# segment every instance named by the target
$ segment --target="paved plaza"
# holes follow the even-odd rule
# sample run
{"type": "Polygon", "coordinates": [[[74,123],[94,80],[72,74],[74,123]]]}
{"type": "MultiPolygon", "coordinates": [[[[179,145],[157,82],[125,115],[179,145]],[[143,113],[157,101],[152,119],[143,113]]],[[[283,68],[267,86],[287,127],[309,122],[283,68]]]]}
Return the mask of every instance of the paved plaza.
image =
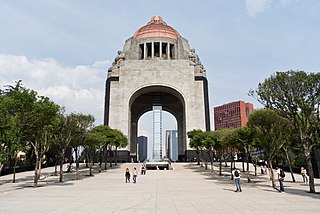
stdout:
{"type": "MultiPolygon", "coordinates": [[[[308,186],[302,183],[301,175],[296,174],[297,183],[291,182],[290,174],[286,174],[285,189],[286,193],[280,193],[270,187],[270,182],[265,174],[253,178],[254,183],[247,183],[245,178],[242,178],[242,186],[243,192],[234,192],[235,186],[225,171],[225,176],[218,176],[216,172],[212,174],[194,163],[179,163],[173,164],[173,170],[148,171],[145,176],[139,175],[136,184],[130,183],[125,183],[124,174],[125,168],[141,167],[132,163],[119,165],[92,177],[83,174],[80,180],[73,180],[74,174],[65,175],[68,181],[58,183],[58,176],[52,176],[53,168],[44,168],[39,188],[32,188],[33,172],[17,173],[17,184],[10,183],[11,175],[0,177],[0,213],[86,213],[163,213],[167,214],[174,213],[288,213],[320,213],[320,194],[308,194],[308,186]]],[[[316,190],[320,192],[320,180],[316,179],[316,190]]]]}

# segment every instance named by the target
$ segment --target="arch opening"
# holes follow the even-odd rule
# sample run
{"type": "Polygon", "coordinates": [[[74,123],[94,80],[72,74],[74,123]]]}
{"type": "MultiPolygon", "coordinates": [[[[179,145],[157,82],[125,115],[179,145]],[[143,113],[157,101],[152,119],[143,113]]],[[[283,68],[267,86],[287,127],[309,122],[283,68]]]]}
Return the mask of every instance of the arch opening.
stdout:
{"type": "MultiPolygon", "coordinates": [[[[163,121],[162,126],[162,156],[169,159],[174,162],[178,160],[178,149],[179,145],[178,142],[177,121],[175,117],[170,113],[164,110],[162,116],[163,121]]],[[[137,161],[142,162],[146,159],[152,159],[153,151],[153,134],[152,123],[153,118],[152,111],[150,111],[143,114],[138,120],[138,132],[137,137],[138,135],[137,144],[137,161]]]]}
{"type": "MultiPolygon", "coordinates": [[[[177,161],[185,161],[186,141],[186,128],[185,103],[183,97],[179,92],[172,88],[165,86],[149,86],[138,90],[131,97],[129,101],[129,136],[130,141],[129,144],[130,156],[132,160],[137,161],[138,159],[137,143],[138,139],[138,128],[139,119],[145,114],[150,114],[147,112],[151,112],[155,102],[160,102],[164,113],[164,115],[170,115],[176,122],[177,138],[178,142],[177,161]]],[[[152,126],[152,118],[151,116],[150,126],[152,126]]],[[[162,142],[164,144],[165,142],[165,136],[162,142]]],[[[152,134],[150,138],[153,138],[152,134]]],[[[148,139],[149,142],[152,139],[148,139]]]]}

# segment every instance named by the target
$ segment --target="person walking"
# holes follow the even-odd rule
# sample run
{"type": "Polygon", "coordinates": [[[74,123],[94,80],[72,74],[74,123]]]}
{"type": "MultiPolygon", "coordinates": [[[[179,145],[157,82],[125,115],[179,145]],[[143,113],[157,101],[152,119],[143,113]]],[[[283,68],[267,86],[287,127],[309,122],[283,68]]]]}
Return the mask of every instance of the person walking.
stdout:
{"type": "Polygon", "coordinates": [[[146,171],[146,168],[144,164],[141,166],[141,175],[145,175],[146,171]]]}
{"type": "Polygon", "coordinates": [[[308,184],[308,177],[306,169],[303,167],[301,167],[301,174],[303,178],[303,182],[306,184],[308,184]]]}
{"type": "Polygon", "coordinates": [[[232,173],[234,177],[236,189],[235,192],[242,192],[241,186],[240,183],[240,171],[235,167],[232,172],[232,173]]]}
{"type": "Polygon", "coordinates": [[[129,168],[126,168],[125,175],[125,180],[126,184],[128,181],[130,184],[130,173],[129,168]]]}
{"type": "Polygon", "coordinates": [[[279,192],[284,192],[284,188],[283,181],[284,183],[285,174],[283,170],[284,169],[282,169],[278,167],[276,167],[278,177],[280,188],[279,192]]]}
{"type": "Polygon", "coordinates": [[[137,170],[134,166],[133,175],[133,183],[136,183],[137,174],[138,174],[137,170]]]}

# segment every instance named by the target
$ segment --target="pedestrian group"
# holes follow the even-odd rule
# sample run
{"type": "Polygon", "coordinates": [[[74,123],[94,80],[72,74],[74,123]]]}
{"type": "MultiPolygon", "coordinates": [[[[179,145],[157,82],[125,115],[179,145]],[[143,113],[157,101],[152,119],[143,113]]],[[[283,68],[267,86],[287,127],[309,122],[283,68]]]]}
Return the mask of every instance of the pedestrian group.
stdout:
{"type": "MultiPolygon", "coordinates": [[[[129,168],[126,168],[125,173],[125,183],[130,183],[131,177],[130,171],[129,168]]],[[[132,172],[132,179],[133,183],[136,183],[137,181],[138,172],[135,166],[132,172]]],[[[141,167],[141,172],[140,170],[141,175],[145,175],[146,173],[146,166],[143,164],[141,167]]]]}

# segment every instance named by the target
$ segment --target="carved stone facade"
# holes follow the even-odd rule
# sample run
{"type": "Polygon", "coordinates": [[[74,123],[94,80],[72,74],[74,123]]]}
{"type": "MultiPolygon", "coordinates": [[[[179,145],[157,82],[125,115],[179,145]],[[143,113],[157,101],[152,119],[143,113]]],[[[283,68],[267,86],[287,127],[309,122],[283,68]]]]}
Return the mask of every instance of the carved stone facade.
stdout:
{"type": "Polygon", "coordinates": [[[210,130],[208,88],[205,70],[199,59],[194,49],[190,49],[188,42],[185,38],[181,37],[179,33],[165,23],[161,18],[156,16],[149,23],[138,30],[134,35],[126,41],[123,50],[118,52],[117,56],[109,69],[106,84],[105,111],[105,125],[121,130],[124,134],[128,136],[129,142],[129,146],[121,151],[120,157],[125,161],[136,160],[137,126],[139,118],[145,113],[152,110],[153,96],[160,96],[162,101],[163,110],[173,114],[177,121],[178,127],[179,153],[179,159],[183,161],[190,160],[195,156],[194,152],[189,146],[188,140],[186,135],[187,131],[195,129],[210,130]]]}

